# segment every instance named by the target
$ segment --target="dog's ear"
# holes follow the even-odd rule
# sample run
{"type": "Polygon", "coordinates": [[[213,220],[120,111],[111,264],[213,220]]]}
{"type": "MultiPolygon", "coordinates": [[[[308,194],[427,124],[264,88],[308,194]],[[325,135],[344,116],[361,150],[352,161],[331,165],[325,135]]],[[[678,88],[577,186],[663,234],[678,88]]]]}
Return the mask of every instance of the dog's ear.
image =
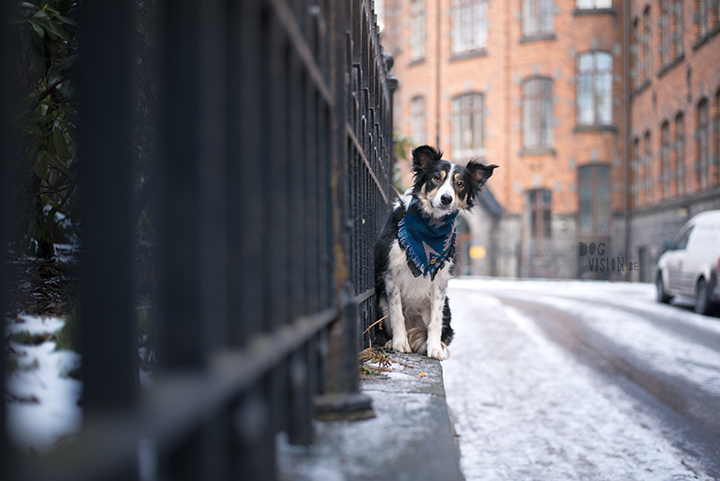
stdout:
{"type": "Polygon", "coordinates": [[[466,167],[470,174],[473,181],[479,186],[483,186],[488,179],[493,173],[494,169],[499,166],[493,164],[487,166],[475,160],[470,160],[466,167]]]}
{"type": "Polygon", "coordinates": [[[443,153],[428,145],[424,145],[414,149],[412,153],[413,161],[413,171],[416,173],[420,172],[428,168],[435,162],[440,161],[443,153]]]}

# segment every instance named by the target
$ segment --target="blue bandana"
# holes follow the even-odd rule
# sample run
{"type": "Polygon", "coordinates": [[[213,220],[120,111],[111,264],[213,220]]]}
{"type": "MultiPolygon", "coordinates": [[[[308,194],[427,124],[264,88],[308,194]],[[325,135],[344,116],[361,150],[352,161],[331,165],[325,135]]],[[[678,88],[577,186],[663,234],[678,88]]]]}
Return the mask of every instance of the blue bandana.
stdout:
{"type": "Polygon", "coordinates": [[[455,235],[454,228],[457,212],[438,219],[420,210],[416,203],[411,201],[407,209],[406,215],[398,224],[399,229],[398,234],[400,245],[406,252],[409,266],[415,277],[430,275],[433,281],[436,274],[444,265],[446,261],[454,255],[455,243],[455,235]]]}

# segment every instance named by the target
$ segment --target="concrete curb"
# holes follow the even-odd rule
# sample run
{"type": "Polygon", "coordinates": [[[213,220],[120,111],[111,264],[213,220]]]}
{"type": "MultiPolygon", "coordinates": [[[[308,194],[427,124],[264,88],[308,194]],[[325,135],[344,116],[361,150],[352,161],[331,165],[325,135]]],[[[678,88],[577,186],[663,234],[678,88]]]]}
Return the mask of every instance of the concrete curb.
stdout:
{"type": "Polygon", "coordinates": [[[314,443],[309,446],[291,446],[283,439],[278,440],[278,479],[283,480],[364,481],[369,479],[410,481],[437,480],[459,481],[463,479],[459,469],[459,455],[446,405],[441,362],[415,354],[388,353],[392,363],[386,378],[369,378],[361,381],[361,391],[372,398],[375,417],[361,421],[314,421],[314,443]]]}

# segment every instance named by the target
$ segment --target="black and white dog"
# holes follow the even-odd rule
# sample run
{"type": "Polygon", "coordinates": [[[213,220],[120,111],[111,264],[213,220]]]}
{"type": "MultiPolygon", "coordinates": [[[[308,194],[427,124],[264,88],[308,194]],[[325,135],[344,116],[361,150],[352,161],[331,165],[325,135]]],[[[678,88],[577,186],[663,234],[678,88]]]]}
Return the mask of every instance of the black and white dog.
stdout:
{"type": "Polygon", "coordinates": [[[455,219],[460,209],[471,209],[480,190],[497,166],[487,166],[474,160],[469,161],[466,167],[440,159],[443,153],[425,144],[413,150],[414,185],[398,198],[375,246],[375,281],[380,316],[388,316],[380,328],[375,328],[376,343],[400,352],[417,352],[433,358],[443,359],[443,344],[448,345],[454,336],[450,325],[451,315],[446,292],[455,254],[455,219]]]}

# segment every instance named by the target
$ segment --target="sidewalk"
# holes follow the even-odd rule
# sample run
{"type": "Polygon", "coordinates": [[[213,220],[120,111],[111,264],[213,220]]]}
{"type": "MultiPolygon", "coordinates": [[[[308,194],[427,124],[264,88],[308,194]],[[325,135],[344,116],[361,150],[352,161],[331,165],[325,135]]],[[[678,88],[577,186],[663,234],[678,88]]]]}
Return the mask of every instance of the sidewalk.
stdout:
{"type": "Polygon", "coordinates": [[[459,481],[463,479],[458,466],[459,456],[447,410],[441,365],[439,361],[415,354],[400,354],[387,352],[392,362],[386,379],[374,378],[361,380],[361,391],[372,398],[375,417],[364,421],[314,421],[315,441],[311,446],[294,446],[281,439],[278,445],[278,478],[283,481],[297,480],[301,481],[406,480],[411,481],[433,480],[459,481]]]}

